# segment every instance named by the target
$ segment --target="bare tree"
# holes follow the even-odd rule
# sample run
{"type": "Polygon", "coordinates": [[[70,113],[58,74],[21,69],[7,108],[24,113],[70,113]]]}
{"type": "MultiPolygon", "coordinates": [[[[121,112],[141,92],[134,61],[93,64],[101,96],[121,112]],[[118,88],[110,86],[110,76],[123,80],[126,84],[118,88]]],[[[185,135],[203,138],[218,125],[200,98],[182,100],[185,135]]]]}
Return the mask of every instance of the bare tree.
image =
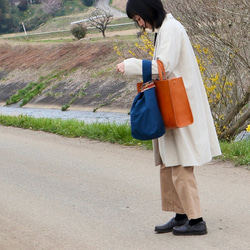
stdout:
{"type": "Polygon", "coordinates": [[[95,8],[91,13],[89,17],[87,18],[90,20],[88,20],[91,25],[95,27],[101,32],[102,32],[103,37],[105,37],[105,33],[107,26],[111,21],[112,19],[112,15],[103,10],[99,8],[95,8]]]}
{"type": "Polygon", "coordinates": [[[42,10],[46,13],[52,15],[54,17],[56,12],[62,8],[62,0],[43,0],[41,1],[42,5],[42,10]]]}
{"type": "Polygon", "coordinates": [[[201,71],[208,95],[210,104],[216,125],[218,134],[221,139],[231,139],[238,133],[244,129],[250,122],[250,88],[249,84],[250,80],[250,52],[249,47],[250,43],[249,30],[250,18],[249,5],[248,1],[242,0],[221,1],[215,0],[202,0],[198,1],[194,0],[177,0],[175,1],[165,0],[167,9],[174,13],[175,17],[179,19],[185,26],[194,46],[201,71]]]}

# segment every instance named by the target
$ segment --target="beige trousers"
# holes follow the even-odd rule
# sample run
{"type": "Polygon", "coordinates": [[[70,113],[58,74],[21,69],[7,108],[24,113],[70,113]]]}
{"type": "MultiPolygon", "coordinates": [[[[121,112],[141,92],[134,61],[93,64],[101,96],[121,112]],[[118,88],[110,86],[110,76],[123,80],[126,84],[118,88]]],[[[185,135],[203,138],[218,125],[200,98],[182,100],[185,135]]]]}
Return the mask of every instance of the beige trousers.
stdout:
{"type": "Polygon", "coordinates": [[[160,169],[161,196],[162,200],[162,211],[170,211],[181,214],[186,214],[189,220],[198,218],[202,217],[198,192],[197,185],[194,174],[194,167],[184,167],[180,166],[170,167],[166,167],[163,164],[160,169]]]}

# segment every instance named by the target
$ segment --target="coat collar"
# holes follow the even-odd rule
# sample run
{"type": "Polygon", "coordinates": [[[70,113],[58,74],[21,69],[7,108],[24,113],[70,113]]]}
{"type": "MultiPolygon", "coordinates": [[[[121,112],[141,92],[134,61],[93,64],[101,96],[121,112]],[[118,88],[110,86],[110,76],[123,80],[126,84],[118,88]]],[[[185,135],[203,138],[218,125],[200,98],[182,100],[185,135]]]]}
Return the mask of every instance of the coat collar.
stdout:
{"type": "Polygon", "coordinates": [[[161,27],[155,30],[155,33],[160,33],[158,32],[162,29],[161,28],[164,24],[165,22],[166,24],[167,20],[172,19],[174,18],[172,14],[170,13],[168,13],[162,23],[161,27]]]}

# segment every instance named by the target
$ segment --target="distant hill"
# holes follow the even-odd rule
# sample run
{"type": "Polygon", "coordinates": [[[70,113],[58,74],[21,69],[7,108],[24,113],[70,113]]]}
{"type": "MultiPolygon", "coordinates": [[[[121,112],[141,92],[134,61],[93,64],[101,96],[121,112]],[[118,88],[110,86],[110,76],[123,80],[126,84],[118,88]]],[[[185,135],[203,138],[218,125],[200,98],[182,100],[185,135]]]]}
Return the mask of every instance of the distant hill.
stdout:
{"type": "Polygon", "coordinates": [[[27,31],[35,30],[49,21],[54,18],[57,17],[72,15],[76,15],[87,11],[89,7],[84,4],[84,1],[80,0],[76,0],[72,1],[68,0],[64,0],[61,8],[57,10],[51,11],[53,8],[49,6],[45,10],[43,4],[37,4],[38,0],[29,0],[28,2],[24,1],[6,0],[0,0],[0,34],[23,32],[23,27],[22,23],[24,23],[27,31]]]}

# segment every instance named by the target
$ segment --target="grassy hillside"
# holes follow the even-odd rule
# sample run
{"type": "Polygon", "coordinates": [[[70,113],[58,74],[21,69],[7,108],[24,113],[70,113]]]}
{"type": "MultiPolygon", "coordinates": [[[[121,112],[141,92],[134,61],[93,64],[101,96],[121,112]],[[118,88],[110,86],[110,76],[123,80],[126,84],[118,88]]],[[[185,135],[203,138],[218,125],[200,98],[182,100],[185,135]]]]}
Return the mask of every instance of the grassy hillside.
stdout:
{"type": "MultiPolygon", "coordinates": [[[[52,16],[45,13],[42,9],[42,4],[30,4],[28,10],[24,12],[18,12],[18,15],[20,19],[20,21],[24,22],[27,31],[31,31],[39,29],[39,27],[46,25],[47,22],[51,22],[53,20],[52,16]]],[[[85,13],[89,8],[84,5],[81,0],[75,0],[71,1],[64,1],[64,4],[62,8],[55,13],[55,17],[61,17],[71,15],[76,15],[80,13],[85,13]]]]}

